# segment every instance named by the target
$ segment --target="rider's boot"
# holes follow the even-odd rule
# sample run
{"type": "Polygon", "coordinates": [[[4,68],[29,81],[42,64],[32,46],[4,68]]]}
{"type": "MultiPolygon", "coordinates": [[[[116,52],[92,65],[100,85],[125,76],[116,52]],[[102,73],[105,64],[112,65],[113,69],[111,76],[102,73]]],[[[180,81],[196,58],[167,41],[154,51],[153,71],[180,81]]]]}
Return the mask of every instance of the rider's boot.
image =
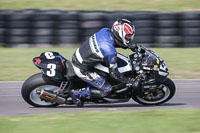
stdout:
{"type": "Polygon", "coordinates": [[[87,87],[87,88],[83,90],[77,91],[72,92],[73,103],[77,105],[78,107],[82,107],[84,103],[85,98],[86,99],[90,99],[91,96],[90,87],[87,87]]]}

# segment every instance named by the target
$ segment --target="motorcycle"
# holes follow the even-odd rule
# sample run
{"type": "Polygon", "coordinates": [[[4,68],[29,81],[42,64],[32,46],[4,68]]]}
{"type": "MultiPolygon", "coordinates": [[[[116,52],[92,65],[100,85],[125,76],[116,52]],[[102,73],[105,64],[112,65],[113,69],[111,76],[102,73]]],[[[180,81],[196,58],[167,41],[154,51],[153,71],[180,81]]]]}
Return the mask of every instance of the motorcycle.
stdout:
{"type": "MultiPolygon", "coordinates": [[[[132,98],[136,102],[140,104],[147,105],[159,105],[164,103],[170,100],[174,96],[176,89],[175,85],[171,79],[167,78],[169,73],[166,65],[162,59],[153,51],[142,46],[137,49],[137,51],[127,56],[118,53],[117,56],[118,71],[127,77],[132,78],[139,78],[141,84],[139,89],[132,88],[124,84],[117,82],[110,77],[109,73],[109,69],[105,62],[94,66],[94,71],[101,75],[105,77],[112,86],[113,90],[109,97],[101,98],[96,97],[85,99],[84,103],[93,103],[97,104],[114,103],[128,102],[132,98]]],[[[54,107],[63,104],[72,105],[73,101],[71,96],[71,92],[76,91],[83,90],[90,85],[78,78],[74,72],[71,61],[65,58],[57,52],[44,52],[38,57],[33,58],[33,62],[40,70],[41,68],[41,73],[34,74],[25,81],[22,87],[21,92],[23,99],[29,104],[36,107],[54,107]]]]}

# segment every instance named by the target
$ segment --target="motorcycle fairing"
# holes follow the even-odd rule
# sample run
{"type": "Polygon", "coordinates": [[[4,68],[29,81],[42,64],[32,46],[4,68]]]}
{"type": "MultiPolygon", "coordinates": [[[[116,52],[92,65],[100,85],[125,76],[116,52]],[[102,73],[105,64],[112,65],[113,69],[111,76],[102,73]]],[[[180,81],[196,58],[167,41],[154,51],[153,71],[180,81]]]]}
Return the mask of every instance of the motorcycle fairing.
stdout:
{"type": "Polygon", "coordinates": [[[64,73],[66,72],[66,64],[65,66],[66,59],[59,54],[60,53],[54,52],[45,52],[43,53],[38,57],[33,58],[33,63],[46,75],[56,80],[62,80],[66,77],[64,77],[64,73]]]}

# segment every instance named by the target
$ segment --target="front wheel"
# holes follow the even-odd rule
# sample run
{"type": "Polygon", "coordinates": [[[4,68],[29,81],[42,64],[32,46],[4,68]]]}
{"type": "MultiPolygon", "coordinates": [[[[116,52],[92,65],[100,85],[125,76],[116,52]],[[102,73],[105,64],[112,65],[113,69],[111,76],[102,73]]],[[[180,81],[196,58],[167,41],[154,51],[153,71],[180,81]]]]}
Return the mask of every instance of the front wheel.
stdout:
{"type": "Polygon", "coordinates": [[[55,92],[59,90],[59,84],[61,83],[52,80],[48,77],[42,74],[43,73],[39,73],[32,76],[25,81],[22,87],[21,92],[23,99],[29,104],[36,107],[53,107],[58,105],[60,105],[54,102],[50,102],[43,100],[41,100],[40,95],[36,93],[37,88],[38,89],[43,90],[41,89],[49,90],[55,92]]]}
{"type": "Polygon", "coordinates": [[[137,102],[138,103],[145,105],[158,105],[164,103],[168,101],[174,96],[176,89],[175,85],[171,79],[167,78],[159,87],[155,89],[150,91],[146,91],[141,94],[134,95],[132,96],[133,100],[137,102]]]}

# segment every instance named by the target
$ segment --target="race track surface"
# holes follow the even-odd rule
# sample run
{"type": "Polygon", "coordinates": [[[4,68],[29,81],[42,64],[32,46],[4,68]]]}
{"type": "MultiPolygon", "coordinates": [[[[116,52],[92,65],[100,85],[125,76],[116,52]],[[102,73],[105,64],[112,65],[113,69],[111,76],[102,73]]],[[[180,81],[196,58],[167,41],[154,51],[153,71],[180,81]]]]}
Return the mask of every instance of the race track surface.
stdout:
{"type": "Polygon", "coordinates": [[[175,95],[171,100],[166,103],[159,106],[145,106],[138,104],[132,100],[126,103],[114,104],[87,104],[82,108],[78,108],[75,106],[62,105],[54,108],[36,108],[29,105],[22,99],[21,94],[21,87],[23,83],[24,82],[7,82],[1,81],[0,84],[0,115],[25,115],[34,114],[55,113],[65,112],[72,113],[76,112],[95,111],[128,111],[149,110],[153,110],[174,109],[200,109],[200,79],[194,80],[188,80],[184,79],[186,80],[172,80],[175,82],[176,88],[177,90],[175,95]]]}

